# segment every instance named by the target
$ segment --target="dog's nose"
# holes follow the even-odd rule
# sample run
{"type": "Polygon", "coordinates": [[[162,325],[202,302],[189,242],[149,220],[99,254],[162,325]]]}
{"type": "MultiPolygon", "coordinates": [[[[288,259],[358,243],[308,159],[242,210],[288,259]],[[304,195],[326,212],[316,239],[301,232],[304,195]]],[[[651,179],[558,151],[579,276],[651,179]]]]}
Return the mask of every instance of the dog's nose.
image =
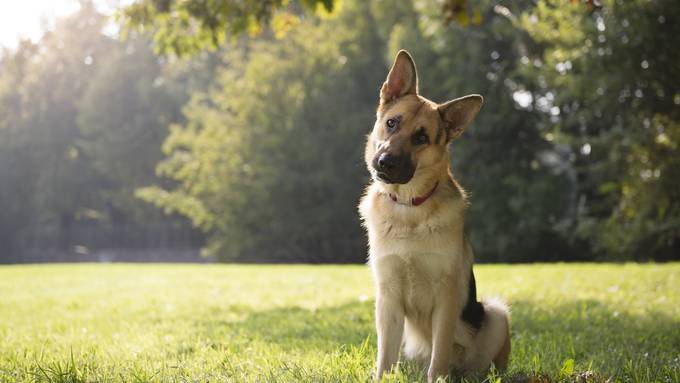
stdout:
{"type": "Polygon", "coordinates": [[[392,155],[389,153],[383,153],[379,156],[378,161],[378,163],[380,170],[387,171],[391,170],[395,167],[396,163],[396,157],[392,155]]]}

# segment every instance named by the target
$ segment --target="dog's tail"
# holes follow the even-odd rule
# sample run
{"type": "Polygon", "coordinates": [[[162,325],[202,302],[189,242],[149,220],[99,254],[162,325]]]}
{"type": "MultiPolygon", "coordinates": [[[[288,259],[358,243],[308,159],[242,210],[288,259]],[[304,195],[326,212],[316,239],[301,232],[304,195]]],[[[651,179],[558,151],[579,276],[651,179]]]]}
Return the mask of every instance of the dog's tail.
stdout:
{"type": "Polygon", "coordinates": [[[474,372],[486,370],[493,363],[496,368],[500,370],[505,370],[508,365],[511,347],[509,326],[510,318],[510,311],[508,305],[497,297],[490,299],[486,299],[481,302],[484,309],[484,320],[465,353],[464,369],[468,372],[474,372]]]}

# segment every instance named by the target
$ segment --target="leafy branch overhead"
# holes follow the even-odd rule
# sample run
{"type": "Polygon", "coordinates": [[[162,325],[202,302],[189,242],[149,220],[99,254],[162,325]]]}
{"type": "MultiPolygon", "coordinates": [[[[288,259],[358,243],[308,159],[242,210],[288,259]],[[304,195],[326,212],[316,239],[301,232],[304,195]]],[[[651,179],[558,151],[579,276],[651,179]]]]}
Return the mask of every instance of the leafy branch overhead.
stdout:
{"type": "MultiPolygon", "coordinates": [[[[341,4],[342,0],[247,0],[243,1],[225,0],[137,0],[119,12],[118,19],[123,25],[126,33],[131,30],[152,32],[158,51],[165,53],[171,52],[178,55],[191,54],[204,49],[216,49],[228,39],[244,34],[257,35],[267,28],[271,28],[278,37],[285,30],[299,21],[299,17],[309,12],[317,15],[332,14],[341,4]]],[[[454,22],[462,26],[482,24],[481,8],[466,0],[447,0],[442,3],[441,19],[444,24],[454,22]]]]}
{"type": "Polygon", "coordinates": [[[334,9],[338,0],[303,0],[299,1],[275,0],[247,0],[243,1],[223,0],[138,0],[119,11],[118,18],[122,23],[126,33],[132,30],[145,32],[152,31],[157,49],[164,53],[171,52],[180,55],[192,53],[204,49],[216,49],[229,38],[233,38],[244,33],[257,34],[270,25],[275,14],[284,11],[300,15],[304,12],[331,13],[334,9]]]}

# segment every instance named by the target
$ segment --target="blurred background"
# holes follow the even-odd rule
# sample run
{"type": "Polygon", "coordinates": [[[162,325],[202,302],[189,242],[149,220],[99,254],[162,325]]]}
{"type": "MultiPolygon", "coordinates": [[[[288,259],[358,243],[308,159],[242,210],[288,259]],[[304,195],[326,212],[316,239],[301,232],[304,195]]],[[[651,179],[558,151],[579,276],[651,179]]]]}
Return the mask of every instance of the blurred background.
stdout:
{"type": "Polygon", "coordinates": [[[482,93],[486,103],[472,126],[452,146],[452,171],[471,196],[465,226],[479,262],[680,260],[680,7],[676,0],[537,0],[533,1],[381,0],[220,1],[216,0],[37,0],[0,3],[0,263],[47,262],[278,262],[353,263],[366,261],[366,239],[355,208],[369,178],[362,158],[365,136],[373,125],[380,86],[398,49],[409,49],[419,69],[421,93],[439,103],[469,93],[482,93]]]}

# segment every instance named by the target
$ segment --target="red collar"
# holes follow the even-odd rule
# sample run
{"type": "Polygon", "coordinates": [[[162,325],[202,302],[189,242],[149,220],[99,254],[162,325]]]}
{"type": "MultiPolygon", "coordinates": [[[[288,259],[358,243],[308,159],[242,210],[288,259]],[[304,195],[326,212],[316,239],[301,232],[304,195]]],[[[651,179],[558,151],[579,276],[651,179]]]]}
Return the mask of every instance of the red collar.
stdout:
{"type": "Polygon", "coordinates": [[[413,198],[410,200],[410,204],[404,203],[399,202],[397,196],[391,193],[389,195],[392,200],[397,203],[409,206],[418,206],[425,202],[428,199],[433,195],[438,186],[438,180],[433,187],[427,194],[413,198]]]}

